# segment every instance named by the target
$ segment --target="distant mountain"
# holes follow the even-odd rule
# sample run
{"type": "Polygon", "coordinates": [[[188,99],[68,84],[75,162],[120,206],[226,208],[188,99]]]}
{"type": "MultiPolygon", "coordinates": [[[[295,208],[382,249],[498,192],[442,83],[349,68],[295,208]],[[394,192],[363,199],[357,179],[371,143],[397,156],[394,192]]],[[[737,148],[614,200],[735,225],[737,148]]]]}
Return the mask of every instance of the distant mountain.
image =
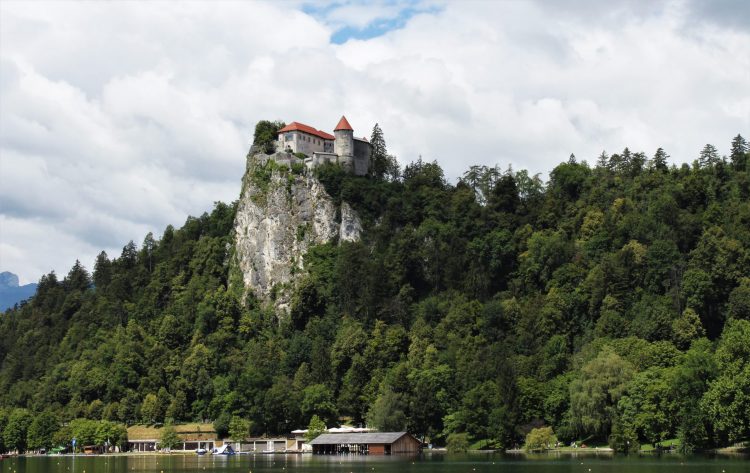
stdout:
{"type": "Polygon", "coordinates": [[[0,275],[0,312],[4,311],[18,303],[29,298],[35,294],[37,286],[35,283],[19,286],[19,281],[18,276],[10,272],[2,272],[0,275]]]}

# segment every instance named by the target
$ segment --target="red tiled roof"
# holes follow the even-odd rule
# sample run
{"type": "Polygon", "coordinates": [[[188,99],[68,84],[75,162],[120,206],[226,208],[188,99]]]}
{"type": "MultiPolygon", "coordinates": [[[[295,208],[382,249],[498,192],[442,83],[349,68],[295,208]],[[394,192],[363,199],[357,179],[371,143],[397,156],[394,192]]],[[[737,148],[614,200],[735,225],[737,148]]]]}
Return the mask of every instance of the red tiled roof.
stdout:
{"type": "Polygon", "coordinates": [[[334,127],[334,131],[343,130],[349,130],[353,131],[353,129],[347,120],[345,116],[342,116],[342,117],[335,128],[334,127]]]}
{"type": "Polygon", "coordinates": [[[328,140],[333,140],[336,138],[334,136],[325,132],[316,129],[310,126],[297,122],[293,122],[278,131],[281,133],[292,131],[299,131],[322,138],[328,140]]]}

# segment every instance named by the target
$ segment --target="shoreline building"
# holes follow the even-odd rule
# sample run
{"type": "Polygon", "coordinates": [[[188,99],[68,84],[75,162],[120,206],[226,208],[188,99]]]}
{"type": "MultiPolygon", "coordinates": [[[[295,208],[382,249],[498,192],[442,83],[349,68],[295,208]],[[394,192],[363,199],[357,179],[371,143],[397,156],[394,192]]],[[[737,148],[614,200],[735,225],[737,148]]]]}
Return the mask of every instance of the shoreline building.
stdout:
{"type": "MultiPolygon", "coordinates": [[[[209,451],[223,444],[222,440],[218,440],[215,430],[211,424],[179,424],[174,427],[177,434],[181,442],[171,451],[193,451],[200,448],[203,448],[209,451]]],[[[128,446],[127,450],[133,452],[155,452],[159,450],[158,445],[161,437],[162,427],[149,426],[143,425],[134,425],[128,428],[128,446]]]]}
{"type": "Polygon", "coordinates": [[[407,432],[385,432],[371,433],[323,433],[310,442],[313,454],[417,454],[421,449],[421,442],[407,432]]]}
{"type": "Polygon", "coordinates": [[[306,157],[304,161],[309,170],[325,163],[339,163],[349,172],[359,176],[366,175],[369,171],[372,152],[372,146],[366,138],[358,138],[354,136],[354,130],[346,118],[342,116],[335,128],[333,135],[310,126],[296,121],[284,127],[278,132],[277,151],[291,153],[303,153],[306,157]]]}
{"type": "MultiPolygon", "coordinates": [[[[307,442],[306,437],[309,429],[298,429],[291,432],[294,437],[294,446],[291,448],[299,452],[312,452],[312,446],[307,442]]],[[[373,432],[376,430],[365,427],[342,426],[340,427],[327,428],[323,433],[334,434],[368,433],[373,432]]]]}

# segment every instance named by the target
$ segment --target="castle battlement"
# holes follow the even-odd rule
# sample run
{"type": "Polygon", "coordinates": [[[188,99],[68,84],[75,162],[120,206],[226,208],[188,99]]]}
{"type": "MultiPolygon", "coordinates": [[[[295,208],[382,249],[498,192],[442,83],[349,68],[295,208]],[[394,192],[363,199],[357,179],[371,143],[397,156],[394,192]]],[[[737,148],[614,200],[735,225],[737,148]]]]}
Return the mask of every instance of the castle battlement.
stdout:
{"type": "Polygon", "coordinates": [[[372,152],[372,146],[366,138],[354,138],[354,131],[345,116],[342,116],[335,128],[333,135],[310,126],[296,121],[279,130],[276,148],[278,152],[301,153],[307,156],[304,160],[306,166],[310,169],[326,163],[338,163],[355,175],[366,175],[369,171],[372,152]]]}

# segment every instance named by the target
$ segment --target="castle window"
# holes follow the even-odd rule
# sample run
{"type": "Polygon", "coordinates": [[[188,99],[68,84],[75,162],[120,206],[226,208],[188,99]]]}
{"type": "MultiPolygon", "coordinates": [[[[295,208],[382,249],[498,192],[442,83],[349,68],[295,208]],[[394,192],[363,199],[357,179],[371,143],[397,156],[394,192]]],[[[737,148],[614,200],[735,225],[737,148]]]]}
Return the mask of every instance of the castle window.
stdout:
{"type": "Polygon", "coordinates": [[[292,133],[287,133],[283,136],[285,136],[285,141],[292,141],[294,136],[292,133]]]}

